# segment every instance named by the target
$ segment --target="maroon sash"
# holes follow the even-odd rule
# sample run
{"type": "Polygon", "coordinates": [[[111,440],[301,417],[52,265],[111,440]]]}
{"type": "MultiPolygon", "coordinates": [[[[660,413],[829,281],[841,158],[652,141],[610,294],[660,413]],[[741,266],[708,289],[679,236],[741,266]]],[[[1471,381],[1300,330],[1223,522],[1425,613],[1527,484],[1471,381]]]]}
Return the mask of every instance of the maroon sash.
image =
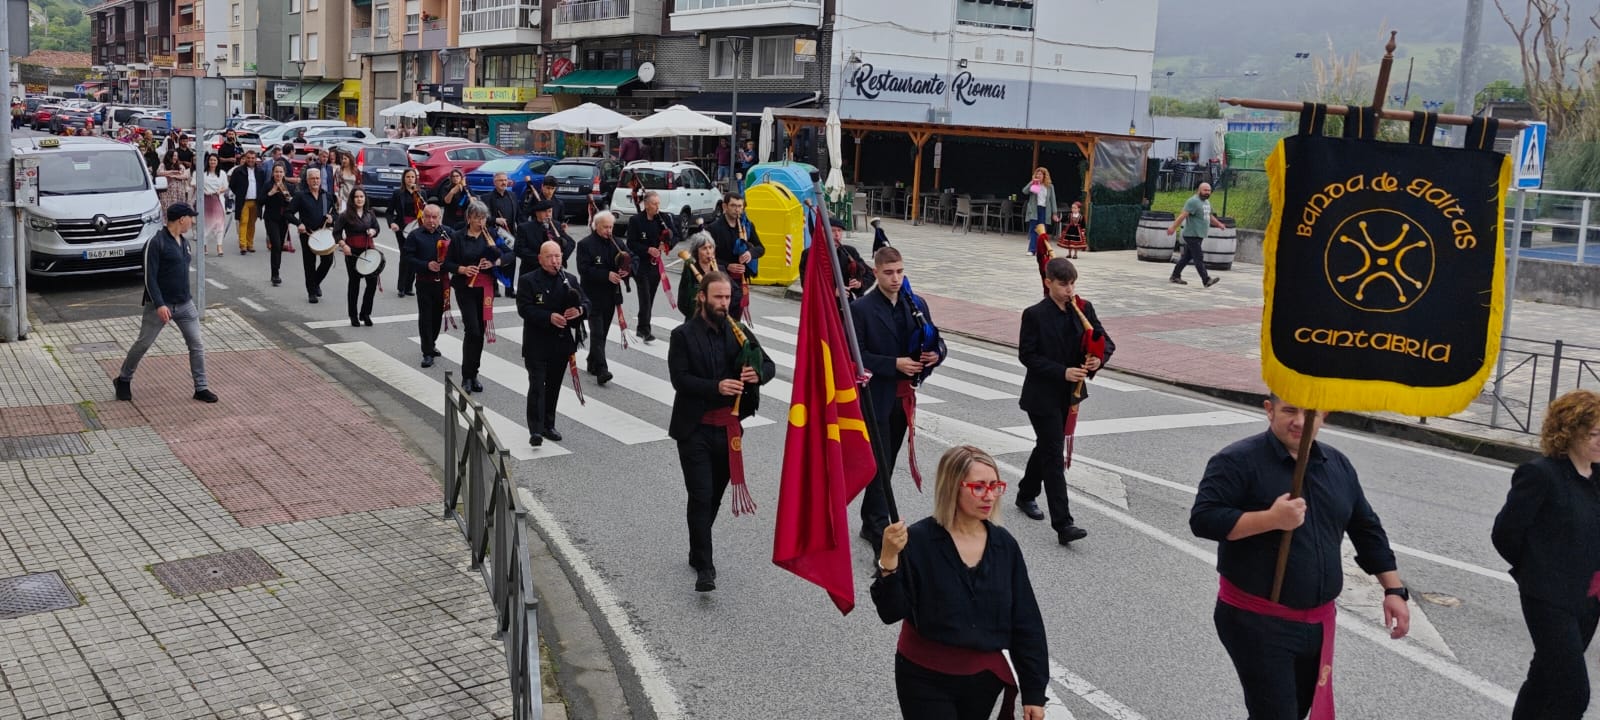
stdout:
{"type": "Polygon", "coordinates": [[[1293,622],[1321,625],[1323,638],[1317,683],[1308,720],[1334,720],[1333,685],[1332,666],[1334,647],[1337,609],[1332,601],[1318,607],[1304,610],[1291,608],[1248,593],[1239,588],[1224,577],[1219,577],[1219,601],[1246,612],[1293,622]]]}
{"type": "Polygon", "coordinates": [[[954,676],[968,676],[988,671],[1005,684],[1001,709],[998,717],[1009,720],[1015,717],[1016,700],[1019,694],[1018,683],[1006,658],[1000,651],[983,651],[948,645],[924,638],[915,629],[910,620],[902,620],[897,646],[897,652],[913,663],[932,671],[954,676]]]}
{"type": "Polygon", "coordinates": [[[920,492],[922,488],[922,478],[917,460],[915,440],[916,390],[911,380],[902,379],[897,382],[896,396],[900,401],[907,421],[907,438],[910,473],[920,492]]]}
{"type": "Polygon", "coordinates": [[[723,428],[726,432],[727,438],[729,473],[732,490],[732,512],[736,516],[755,512],[756,508],[746,482],[742,454],[742,425],[737,413],[725,408],[716,408],[705,413],[700,420],[702,424],[723,428]]]}

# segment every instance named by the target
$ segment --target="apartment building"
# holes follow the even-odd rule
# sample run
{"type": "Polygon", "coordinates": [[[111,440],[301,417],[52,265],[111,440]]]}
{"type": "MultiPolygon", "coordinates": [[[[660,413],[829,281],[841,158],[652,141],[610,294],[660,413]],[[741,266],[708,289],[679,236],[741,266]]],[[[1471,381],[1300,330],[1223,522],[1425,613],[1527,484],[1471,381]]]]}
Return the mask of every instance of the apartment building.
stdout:
{"type": "Polygon", "coordinates": [[[353,76],[361,79],[361,97],[353,122],[376,127],[381,125],[375,113],[406,100],[460,103],[469,67],[468,53],[458,50],[457,34],[462,0],[329,0],[345,3],[349,15],[347,51],[359,58],[359,66],[353,76]]]}
{"type": "Polygon", "coordinates": [[[170,79],[176,69],[177,57],[174,53],[173,0],[110,0],[89,9],[94,68],[112,87],[111,98],[119,101],[159,105],[167,104],[170,79]]]}

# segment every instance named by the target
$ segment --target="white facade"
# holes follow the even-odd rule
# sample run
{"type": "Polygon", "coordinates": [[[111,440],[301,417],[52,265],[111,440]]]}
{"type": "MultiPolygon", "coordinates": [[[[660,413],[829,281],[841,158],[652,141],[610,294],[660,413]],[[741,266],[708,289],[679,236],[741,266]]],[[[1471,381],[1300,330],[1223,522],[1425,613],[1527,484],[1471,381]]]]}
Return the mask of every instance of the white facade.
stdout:
{"type": "Polygon", "coordinates": [[[1149,133],[1148,101],[1156,31],[1157,0],[1052,0],[1035,2],[1031,10],[969,0],[838,0],[832,46],[835,71],[831,88],[841,117],[1117,133],[1149,133]]]}

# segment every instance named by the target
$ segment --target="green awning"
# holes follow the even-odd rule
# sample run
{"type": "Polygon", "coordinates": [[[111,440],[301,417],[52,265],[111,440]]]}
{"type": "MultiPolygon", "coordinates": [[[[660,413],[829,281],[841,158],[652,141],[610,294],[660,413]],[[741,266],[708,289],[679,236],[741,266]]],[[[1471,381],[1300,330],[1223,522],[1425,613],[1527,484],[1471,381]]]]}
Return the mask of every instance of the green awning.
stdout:
{"type": "Polygon", "coordinates": [[[311,84],[307,83],[300,89],[291,89],[286,97],[277,102],[280,107],[297,107],[311,109],[317,108],[325,97],[339,89],[340,85],[332,83],[323,83],[311,84]]]}
{"type": "Polygon", "coordinates": [[[192,43],[182,43],[176,46],[176,54],[186,54],[190,52],[193,46],[192,43]]]}
{"type": "Polygon", "coordinates": [[[544,85],[544,94],[616,95],[621,87],[638,80],[637,70],[579,70],[571,72],[554,81],[548,82],[544,85]]]}

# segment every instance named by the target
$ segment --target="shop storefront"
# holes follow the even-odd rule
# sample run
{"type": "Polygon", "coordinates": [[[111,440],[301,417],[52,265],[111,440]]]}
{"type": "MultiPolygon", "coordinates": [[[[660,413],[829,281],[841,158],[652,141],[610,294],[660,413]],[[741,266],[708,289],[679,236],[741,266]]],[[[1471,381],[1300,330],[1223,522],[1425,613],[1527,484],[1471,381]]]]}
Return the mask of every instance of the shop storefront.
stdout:
{"type": "Polygon", "coordinates": [[[338,114],[334,116],[350,125],[360,125],[361,79],[346,79],[341,83],[337,97],[339,108],[338,114]]]}
{"type": "Polygon", "coordinates": [[[225,83],[229,98],[228,105],[228,112],[230,116],[236,113],[241,114],[255,112],[257,107],[256,96],[256,80],[252,78],[226,78],[225,83]]]}

